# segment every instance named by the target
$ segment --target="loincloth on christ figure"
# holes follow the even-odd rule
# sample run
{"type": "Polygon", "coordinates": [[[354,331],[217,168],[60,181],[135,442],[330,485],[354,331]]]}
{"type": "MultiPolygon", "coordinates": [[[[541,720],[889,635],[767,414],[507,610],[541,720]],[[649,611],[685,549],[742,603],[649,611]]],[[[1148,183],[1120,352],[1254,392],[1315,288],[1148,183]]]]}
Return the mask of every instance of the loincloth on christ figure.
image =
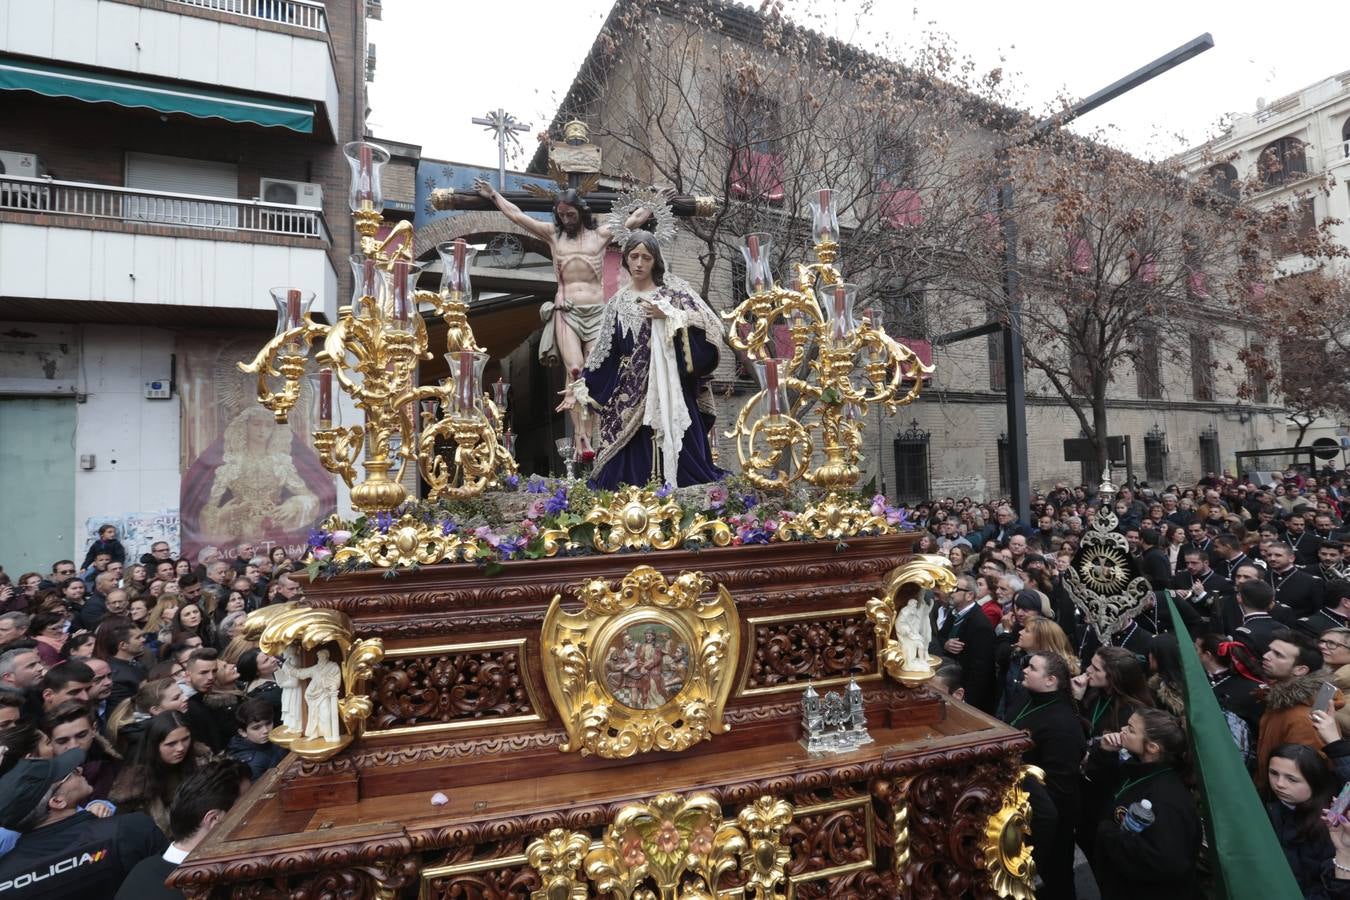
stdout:
{"type": "MultiPolygon", "coordinates": [[[[600,333],[606,305],[603,301],[592,304],[575,305],[563,311],[563,316],[584,347],[593,343],[600,333]]],[[[561,365],[561,358],[555,334],[554,316],[556,304],[552,302],[544,302],[540,308],[540,317],[544,324],[538,354],[540,361],[547,366],[561,365]]]]}

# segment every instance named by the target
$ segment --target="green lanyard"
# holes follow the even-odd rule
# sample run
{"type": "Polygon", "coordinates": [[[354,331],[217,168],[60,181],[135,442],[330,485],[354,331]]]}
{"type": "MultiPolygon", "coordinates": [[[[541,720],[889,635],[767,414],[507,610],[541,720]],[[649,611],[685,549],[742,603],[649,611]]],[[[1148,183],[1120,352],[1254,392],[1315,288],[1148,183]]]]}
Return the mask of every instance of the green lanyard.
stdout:
{"type": "Polygon", "coordinates": [[[1095,703],[1090,723],[1090,730],[1094,733],[1098,722],[1109,707],[1110,703],[1109,698],[1101,698],[1095,703]]]}
{"type": "Polygon", "coordinates": [[[1016,727],[1025,717],[1042,709],[1046,708],[1055,703],[1055,697],[1036,706],[1029,706],[1025,708],[1014,718],[1010,724],[1012,727],[1016,727]]]}
{"type": "Polygon", "coordinates": [[[1125,782],[1115,794],[1114,799],[1118,801],[1123,793],[1132,788],[1164,773],[1169,770],[1164,768],[1144,776],[1125,782]]]}

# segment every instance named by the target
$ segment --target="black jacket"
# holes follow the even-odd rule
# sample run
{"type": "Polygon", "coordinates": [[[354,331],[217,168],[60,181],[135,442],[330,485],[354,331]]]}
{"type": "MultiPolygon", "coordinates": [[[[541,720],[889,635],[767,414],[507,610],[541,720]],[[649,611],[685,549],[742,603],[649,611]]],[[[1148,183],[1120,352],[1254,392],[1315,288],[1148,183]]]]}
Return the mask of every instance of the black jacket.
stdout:
{"type": "Polygon", "coordinates": [[[132,869],[115,896],[113,900],[180,900],[186,896],[180,891],[166,887],[165,880],[179,866],[164,859],[162,855],[145,858],[132,869]]]}
{"type": "Polygon", "coordinates": [[[1267,580],[1274,587],[1277,602],[1289,607],[1294,613],[1296,617],[1312,615],[1322,608],[1325,583],[1321,579],[1309,574],[1305,570],[1294,567],[1284,574],[1271,571],[1267,572],[1267,580]]]}
{"type": "Polygon", "coordinates": [[[225,749],[233,729],[227,730],[225,722],[218,709],[207,702],[202,694],[194,694],[188,701],[187,716],[189,729],[194,742],[207,746],[214,753],[219,753],[225,749]]]}
{"type": "Polygon", "coordinates": [[[1045,787],[1056,807],[1061,822],[1073,822],[1077,819],[1079,800],[1079,774],[1086,744],[1080,722],[1067,690],[1051,695],[1028,692],[1027,702],[1010,720],[1011,726],[1029,731],[1034,747],[1023,754],[1024,761],[1045,771],[1045,787]]]}
{"type": "Polygon", "coordinates": [[[129,661],[111,656],[107,661],[109,665],[112,684],[111,692],[107,700],[107,707],[109,711],[116,709],[117,705],[123,701],[134,696],[142,683],[146,680],[147,674],[143,666],[137,661],[129,661]]]}
{"type": "Polygon", "coordinates": [[[954,657],[962,669],[961,683],[965,691],[965,702],[987,713],[993,713],[996,699],[994,665],[995,632],[992,625],[978,604],[973,603],[960,615],[948,615],[934,637],[940,653],[946,652],[942,645],[949,639],[959,639],[964,645],[962,651],[954,657]]]}
{"type": "Polygon", "coordinates": [[[1294,628],[1316,639],[1330,629],[1350,627],[1350,620],[1329,608],[1324,608],[1311,615],[1300,617],[1295,621],[1294,628]]]}
{"type": "Polygon", "coordinates": [[[1174,572],[1166,551],[1154,546],[1144,551],[1139,561],[1140,573],[1149,580],[1151,588],[1155,591],[1162,591],[1171,585],[1174,572]]]}
{"type": "Polygon", "coordinates": [[[1246,645],[1259,662],[1267,650],[1274,635],[1285,627],[1269,613],[1249,613],[1242,624],[1233,631],[1234,639],[1246,645]]]}
{"type": "Polygon", "coordinates": [[[1102,900],[1192,900],[1195,896],[1195,871],[1201,844],[1201,824],[1191,793],[1177,773],[1164,763],[1128,763],[1121,766],[1116,788],[1110,792],[1098,824],[1092,863],[1102,900]],[[1150,799],[1155,817],[1153,824],[1140,833],[1127,832],[1119,826],[1125,812],[1133,802],[1150,799]]]}
{"type": "Polygon", "coordinates": [[[227,754],[230,758],[245,763],[250,769],[251,778],[256,781],[285,758],[287,750],[274,744],[269,741],[261,745],[256,744],[237,732],[230,739],[227,749],[227,754]]]}
{"type": "Polygon", "coordinates": [[[104,820],[82,811],[62,821],[36,829],[21,836],[13,849],[0,860],[0,892],[6,899],[37,898],[44,900],[90,900],[112,897],[128,872],[143,859],[163,852],[168,842],[151,819],[143,813],[120,813],[104,820]],[[26,875],[37,879],[19,886],[14,881],[26,875]]]}
{"type": "Polygon", "coordinates": [[[1295,812],[1276,799],[1264,804],[1273,829],[1300,890],[1305,896],[1321,883],[1321,872],[1323,864],[1335,855],[1335,849],[1325,828],[1320,828],[1311,840],[1300,840],[1297,833],[1297,817],[1295,812]]]}

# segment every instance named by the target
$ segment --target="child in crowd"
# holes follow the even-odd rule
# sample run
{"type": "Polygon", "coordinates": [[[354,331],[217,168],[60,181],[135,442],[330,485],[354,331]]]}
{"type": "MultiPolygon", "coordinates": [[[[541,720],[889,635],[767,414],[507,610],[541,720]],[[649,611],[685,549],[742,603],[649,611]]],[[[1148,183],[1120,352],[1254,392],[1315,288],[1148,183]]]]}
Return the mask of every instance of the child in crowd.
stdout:
{"type": "Polygon", "coordinates": [[[272,743],[268,738],[273,725],[273,707],[264,699],[250,699],[240,704],[236,711],[236,718],[239,727],[235,735],[231,738],[227,748],[228,756],[247,764],[255,781],[284,758],[287,750],[272,743]]]}

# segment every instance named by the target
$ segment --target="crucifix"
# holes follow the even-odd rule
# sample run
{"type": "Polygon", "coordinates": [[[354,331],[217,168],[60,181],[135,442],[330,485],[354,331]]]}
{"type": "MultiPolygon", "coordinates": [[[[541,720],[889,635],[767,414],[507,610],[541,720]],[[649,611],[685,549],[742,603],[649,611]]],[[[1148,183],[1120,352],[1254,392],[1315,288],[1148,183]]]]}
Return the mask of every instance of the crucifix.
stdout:
{"type": "Polygon", "coordinates": [[[487,130],[495,132],[499,151],[499,190],[505,191],[506,149],[508,142],[520,146],[516,133],[530,130],[531,125],[521,123],[513,116],[499,107],[496,111],[491,111],[484,117],[475,117],[471,120],[473,124],[484,126],[487,130]]]}

